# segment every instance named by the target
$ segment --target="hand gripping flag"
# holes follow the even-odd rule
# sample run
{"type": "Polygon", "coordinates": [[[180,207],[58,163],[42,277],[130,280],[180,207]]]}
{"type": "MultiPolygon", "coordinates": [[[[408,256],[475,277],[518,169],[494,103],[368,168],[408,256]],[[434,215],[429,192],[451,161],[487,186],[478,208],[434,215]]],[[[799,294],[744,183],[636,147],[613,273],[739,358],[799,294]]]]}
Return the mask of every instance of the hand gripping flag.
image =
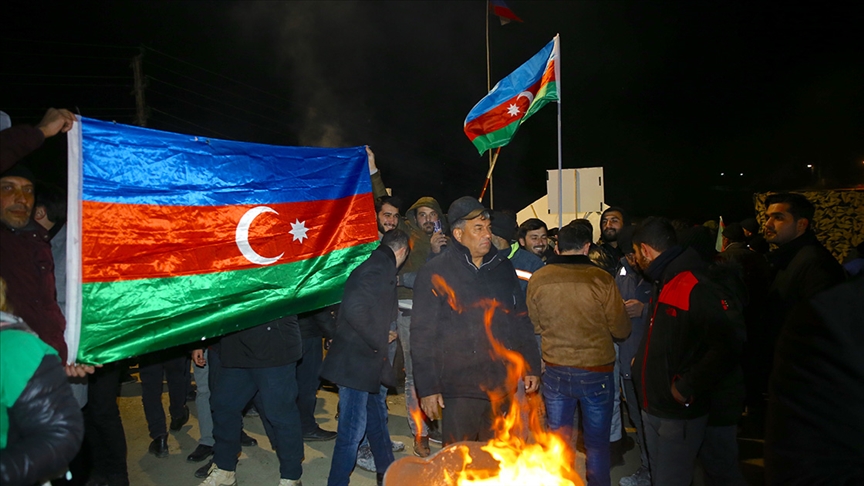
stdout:
{"type": "Polygon", "coordinates": [[[277,146],[208,139],[93,120],[85,117],[70,134],[70,177],[68,321],[67,336],[71,356],[84,363],[104,363],[217,336],[304,311],[320,308],[339,301],[347,275],[377,246],[377,230],[365,147],[334,149],[277,146]]]}
{"type": "Polygon", "coordinates": [[[481,154],[490,149],[507,145],[523,122],[550,101],[560,101],[557,83],[560,78],[559,53],[559,38],[557,34],[542,50],[494,86],[487,96],[480,100],[468,114],[464,123],[464,131],[481,154]]]}

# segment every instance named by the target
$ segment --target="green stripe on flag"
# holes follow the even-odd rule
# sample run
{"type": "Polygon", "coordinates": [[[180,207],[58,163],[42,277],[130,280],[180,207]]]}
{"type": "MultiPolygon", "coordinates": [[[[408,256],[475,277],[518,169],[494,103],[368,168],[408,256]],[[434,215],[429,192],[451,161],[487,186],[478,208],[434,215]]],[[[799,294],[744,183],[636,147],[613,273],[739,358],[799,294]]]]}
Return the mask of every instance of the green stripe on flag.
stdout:
{"type": "Polygon", "coordinates": [[[247,328],[285,316],[321,308],[340,301],[345,283],[351,271],[365,260],[379,242],[373,242],[335,251],[323,256],[293,263],[242,270],[178,277],[83,284],[82,320],[78,363],[103,364],[188,343],[197,342],[247,328]]]}
{"type": "Polygon", "coordinates": [[[522,119],[523,122],[541,108],[551,101],[558,101],[558,97],[557,82],[553,81],[545,84],[540,87],[532,103],[529,107],[525,115],[522,119]]]}

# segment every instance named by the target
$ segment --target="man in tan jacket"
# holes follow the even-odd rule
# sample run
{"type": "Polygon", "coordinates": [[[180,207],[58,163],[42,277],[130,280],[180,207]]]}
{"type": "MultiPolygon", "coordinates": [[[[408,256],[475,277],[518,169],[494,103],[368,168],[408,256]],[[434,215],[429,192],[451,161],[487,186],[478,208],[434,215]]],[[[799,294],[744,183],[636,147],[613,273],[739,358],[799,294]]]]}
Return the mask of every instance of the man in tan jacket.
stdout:
{"type": "Polygon", "coordinates": [[[592,237],[590,230],[581,224],[562,228],[559,233],[556,254],[547,261],[547,265],[533,274],[527,289],[529,315],[541,340],[542,357],[546,367],[542,380],[548,426],[569,441],[577,404],[581,406],[587,461],[586,468],[588,486],[608,486],[610,482],[610,452],[609,435],[613,405],[615,380],[613,374],[615,355],[613,340],[626,338],[630,334],[631,325],[613,277],[590,261],[587,256],[592,237]]]}

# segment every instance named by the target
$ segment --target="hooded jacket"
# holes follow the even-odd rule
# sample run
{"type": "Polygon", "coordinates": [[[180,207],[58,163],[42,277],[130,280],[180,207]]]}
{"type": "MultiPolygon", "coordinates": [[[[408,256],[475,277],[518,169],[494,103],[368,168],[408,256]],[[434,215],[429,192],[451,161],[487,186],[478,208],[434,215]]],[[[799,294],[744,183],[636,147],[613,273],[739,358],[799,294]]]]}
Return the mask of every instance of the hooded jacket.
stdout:
{"type": "Polygon", "coordinates": [[[735,335],[735,328],[727,311],[731,304],[722,297],[704,275],[706,264],[694,249],[675,246],[663,252],[649,266],[646,272],[653,285],[648,328],[635,359],[632,373],[642,409],[654,416],[670,419],[692,419],[709,414],[711,391],[719,381],[730,374],[740,362],[741,342],[735,335]],[[687,403],[678,402],[671,393],[673,382],[681,395],[689,399],[687,403]]]}
{"type": "MultiPolygon", "coordinates": [[[[421,207],[428,207],[433,209],[438,213],[442,226],[442,231],[447,232],[446,218],[437,200],[431,197],[421,197],[406,212],[398,227],[409,235],[409,245],[411,250],[407,260],[400,270],[398,275],[402,276],[407,273],[416,273],[427,260],[431,250],[430,236],[416,222],[417,209],[421,207]]],[[[399,287],[397,293],[399,299],[412,299],[413,293],[411,288],[399,287]]]]}
{"type": "Polygon", "coordinates": [[[539,375],[540,358],[524,299],[513,266],[504,254],[492,246],[478,269],[473,263],[469,250],[454,239],[441,254],[424,265],[418,273],[415,286],[410,339],[415,386],[420,398],[440,393],[446,398],[456,397],[490,399],[486,390],[507,394],[515,390],[505,390],[506,367],[503,361],[495,356],[484,323],[486,310],[494,307],[489,328],[495,339],[508,349],[518,352],[527,363],[526,375],[539,375]]]}

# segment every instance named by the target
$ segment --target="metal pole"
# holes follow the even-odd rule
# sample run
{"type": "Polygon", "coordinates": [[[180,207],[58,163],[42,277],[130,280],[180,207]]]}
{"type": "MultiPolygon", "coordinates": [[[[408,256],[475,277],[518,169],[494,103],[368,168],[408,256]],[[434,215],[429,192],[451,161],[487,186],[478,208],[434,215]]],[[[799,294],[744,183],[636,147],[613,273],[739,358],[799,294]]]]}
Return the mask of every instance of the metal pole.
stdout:
{"type": "MultiPolygon", "coordinates": [[[[487,85],[487,94],[491,89],[491,74],[490,51],[489,28],[489,20],[491,8],[490,1],[487,0],[486,5],[486,13],[485,17],[486,31],[486,63],[487,85]]],[[[494,166],[493,155],[490,150],[488,154],[489,158],[490,175],[486,182],[489,186],[490,196],[490,209],[494,209],[494,190],[491,176],[491,172],[494,166]]],[[[485,183],[483,192],[485,193],[485,183]]]]}
{"type": "Polygon", "coordinates": [[[555,60],[555,65],[556,87],[558,98],[558,118],[557,122],[558,140],[558,175],[559,231],[563,225],[563,175],[562,152],[562,112],[560,68],[560,37],[556,34],[556,40],[557,56],[555,60]]]}

